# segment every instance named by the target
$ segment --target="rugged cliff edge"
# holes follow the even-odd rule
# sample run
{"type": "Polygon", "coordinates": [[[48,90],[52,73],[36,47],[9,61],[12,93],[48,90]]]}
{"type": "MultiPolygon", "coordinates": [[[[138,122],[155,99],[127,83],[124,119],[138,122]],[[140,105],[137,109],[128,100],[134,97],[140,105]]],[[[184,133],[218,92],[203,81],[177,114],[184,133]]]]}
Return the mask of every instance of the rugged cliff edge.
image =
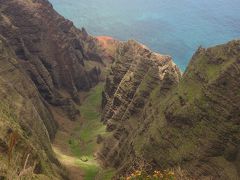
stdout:
{"type": "Polygon", "coordinates": [[[102,150],[99,152],[99,156],[103,161],[107,165],[113,166],[117,168],[122,167],[131,167],[136,156],[133,144],[142,124],[146,123],[146,127],[142,127],[145,131],[153,119],[153,112],[148,114],[150,115],[144,119],[140,115],[152,95],[159,94],[158,100],[161,101],[172,88],[178,84],[181,74],[179,70],[172,60],[170,56],[161,55],[153,52],[144,46],[132,40],[128,41],[128,42],[120,44],[117,50],[116,56],[109,75],[106,80],[105,90],[103,94],[103,108],[104,106],[102,121],[107,124],[107,131],[111,131],[113,135],[105,139],[104,141],[102,150]]]}
{"type": "MultiPolygon", "coordinates": [[[[179,83],[180,74],[169,58],[161,57],[157,64],[153,65],[156,61],[146,60],[153,58],[149,52],[143,60],[138,56],[134,56],[135,52],[132,49],[134,43],[130,42],[119,49],[110,74],[107,79],[103,102],[104,111],[103,116],[103,121],[107,123],[109,131],[112,131],[112,135],[104,139],[102,151],[98,155],[109,166],[113,166],[119,169],[120,174],[131,171],[131,167],[142,162],[151,165],[152,169],[158,169],[175,168],[179,166],[193,178],[202,179],[206,178],[221,179],[238,179],[240,170],[240,125],[239,116],[240,98],[239,94],[240,84],[240,69],[239,65],[240,61],[240,41],[233,41],[226,44],[207,49],[201,48],[195,53],[187,69],[179,83]]],[[[142,52],[148,52],[145,48],[140,48],[142,52]]]]}
{"type": "Polygon", "coordinates": [[[57,121],[52,114],[52,109],[57,109],[67,115],[69,119],[74,120],[79,118],[80,114],[77,104],[81,104],[80,92],[87,91],[101,80],[101,70],[104,66],[101,56],[101,50],[96,39],[88,35],[85,29],[79,30],[75,28],[72,22],[65,19],[55,12],[51,4],[46,0],[0,0],[0,99],[1,97],[0,107],[0,179],[6,177],[11,179],[15,179],[19,176],[34,176],[35,178],[50,179],[56,179],[67,178],[66,173],[63,169],[53,153],[50,141],[53,140],[58,126],[57,121]]]}
{"type": "Polygon", "coordinates": [[[64,171],[60,168],[61,166],[55,157],[51,148],[50,139],[53,138],[56,131],[56,124],[51,113],[46,107],[46,103],[39,94],[35,86],[27,76],[19,64],[13,51],[2,37],[0,35],[0,100],[1,98],[0,107],[0,157],[1,155],[0,164],[0,178],[9,177],[7,178],[14,179],[21,176],[20,174],[30,177],[28,175],[34,173],[34,177],[41,177],[46,179],[48,178],[44,174],[53,179],[60,179],[59,173],[60,174],[64,175],[64,171]],[[23,166],[25,162],[27,170],[25,172],[23,166]]]}
{"type": "Polygon", "coordinates": [[[79,115],[78,109],[74,108],[74,103],[80,103],[80,100],[78,92],[84,90],[88,90],[99,82],[100,72],[100,68],[103,64],[102,60],[98,52],[98,47],[95,39],[88,35],[84,29],[80,30],[74,27],[73,23],[70,21],[65,19],[53,10],[52,6],[47,0],[32,0],[28,1],[22,0],[0,0],[0,33],[9,43],[14,50],[19,60],[19,62],[23,67],[37,87],[43,98],[49,103],[55,106],[60,106],[68,113],[70,118],[73,119],[79,115]]]}
{"type": "Polygon", "coordinates": [[[103,79],[108,68],[105,63],[113,63],[109,70],[102,98],[102,122],[106,124],[108,133],[98,136],[97,140],[101,147],[97,154],[103,165],[117,168],[116,178],[129,173],[138,168],[144,168],[148,171],[171,168],[175,169],[180,166],[188,178],[199,179],[239,179],[240,175],[240,68],[240,40],[232,41],[226,44],[206,49],[200,47],[192,58],[186,72],[182,75],[170,56],[155,53],[136,41],[120,42],[108,37],[92,38],[84,29],[80,30],[74,27],[73,23],[65,19],[56,12],[47,0],[0,0],[0,147],[0,179],[7,177],[13,180],[22,175],[28,178],[53,179],[68,179],[67,174],[55,157],[51,147],[51,142],[54,138],[58,127],[57,118],[74,120],[79,119],[80,114],[78,105],[81,104],[81,92],[87,91],[103,79]]]}

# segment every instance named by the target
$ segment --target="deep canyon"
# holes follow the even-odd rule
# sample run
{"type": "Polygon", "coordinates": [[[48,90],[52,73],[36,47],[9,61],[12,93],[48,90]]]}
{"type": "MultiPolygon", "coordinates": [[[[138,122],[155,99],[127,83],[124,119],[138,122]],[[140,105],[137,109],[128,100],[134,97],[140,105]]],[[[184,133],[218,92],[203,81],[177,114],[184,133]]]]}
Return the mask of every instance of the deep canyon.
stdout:
{"type": "Polygon", "coordinates": [[[233,40],[227,43],[209,48],[199,47],[194,54],[185,72],[181,72],[170,56],[156,53],[137,41],[131,40],[122,42],[106,36],[96,37],[89,35],[84,28],[80,29],[76,28],[73,23],[57,13],[47,0],[0,0],[0,155],[0,179],[94,179],[105,180],[126,177],[137,169],[141,169],[147,172],[170,169],[175,173],[176,179],[209,179],[238,180],[240,175],[240,40],[233,40]]]}

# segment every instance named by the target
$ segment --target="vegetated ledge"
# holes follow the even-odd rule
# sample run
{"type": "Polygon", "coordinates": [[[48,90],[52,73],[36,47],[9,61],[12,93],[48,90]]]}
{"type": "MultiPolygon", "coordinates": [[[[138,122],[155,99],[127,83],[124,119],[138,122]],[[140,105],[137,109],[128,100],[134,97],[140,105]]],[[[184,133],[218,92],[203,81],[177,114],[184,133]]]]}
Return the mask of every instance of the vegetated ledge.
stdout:
{"type": "Polygon", "coordinates": [[[131,41],[119,47],[110,73],[107,78],[105,89],[103,96],[103,107],[104,107],[102,119],[108,126],[107,130],[112,132],[111,136],[107,137],[103,140],[102,147],[99,156],[107,166],[115,167],[120,175],[131,173],[137,166],[151,165],[152,170],[157,169],[177,168],[179,165],[189,176],[188,178],[202,179],[206,178],[221,179],[238,179],[240,170],[240,150],[240,113],[240,98],[239,94],[240,84],[240,40],[235,40],[226,44],[206,49],[200,47],[192,58],[186,71],[181,78],[178,70],[174,67],[172,62],[165,57],[165,61],[160,62],[158,66],[150,59],[155,57],[148,50],[137,45],[131,41]],[[138,54],[146,54],[142,56],[138,54]]]}

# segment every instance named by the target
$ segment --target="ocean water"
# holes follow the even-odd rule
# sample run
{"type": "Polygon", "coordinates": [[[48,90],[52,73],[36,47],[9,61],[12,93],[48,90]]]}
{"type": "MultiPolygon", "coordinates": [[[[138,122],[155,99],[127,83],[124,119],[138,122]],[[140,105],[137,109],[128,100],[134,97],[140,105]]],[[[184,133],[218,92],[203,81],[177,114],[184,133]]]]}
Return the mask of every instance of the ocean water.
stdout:
{"type": "Polygon", "coordinates": [[[121,40],[134,39],[146,45],[153,50],[160,53],[171,55],[178,66],[184,71],[192,55],[200,45],[207,47],[227,42],[231,40],[240,38],[240,0],[50,0],[56,10],[66,18],[72,20],[77,27],[85,27],[90,34],[95,35],[107,35],[121,40]]]}

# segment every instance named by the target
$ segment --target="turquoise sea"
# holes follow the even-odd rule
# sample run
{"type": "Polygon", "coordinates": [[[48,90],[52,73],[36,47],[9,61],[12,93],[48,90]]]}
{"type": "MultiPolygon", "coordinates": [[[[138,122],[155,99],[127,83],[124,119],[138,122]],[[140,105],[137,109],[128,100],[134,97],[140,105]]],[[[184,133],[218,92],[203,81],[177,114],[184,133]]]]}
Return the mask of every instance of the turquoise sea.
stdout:
{"type": "Polygon", "coordinates": [[[153,50],[165,54],[171,55],[178,66],[184,71],[192,55],[200,45],[206,47],[226,42],[230,40],[240,38],[240,0],[50,0],[56,10],[66,18],[72,20],[77,27],[85,27],[90,34],[95,35],[105,35],[112,36],[120,40],[135,39],[151,48],[153,50]]]}

